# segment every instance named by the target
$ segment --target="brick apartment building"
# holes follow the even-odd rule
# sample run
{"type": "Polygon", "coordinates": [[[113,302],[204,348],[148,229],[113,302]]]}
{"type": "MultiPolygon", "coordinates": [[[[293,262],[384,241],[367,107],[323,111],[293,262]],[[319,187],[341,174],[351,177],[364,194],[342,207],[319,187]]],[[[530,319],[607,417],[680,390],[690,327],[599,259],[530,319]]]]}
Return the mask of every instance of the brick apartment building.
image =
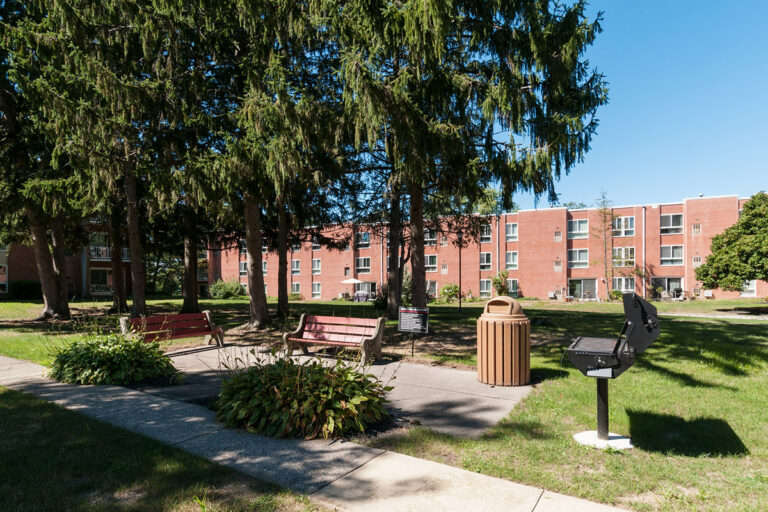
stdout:
{"type": "MultiPolygon", "coordinates": [[[[542,298],[605,299],[608,288],[655,296],[661,288],[665,295],[704,295],[693,270],[708,256],[711,238],[736,222],[745,198],[725,196],[687,199],[679,203],[653,204],[612,208],[606,238],[601,235],[603,220],[599,209],[573,209],[559,208],[526,210],[489,217],[478,242],[469,241],[461,250],[455,245],[456,234],[427,231],[425,238],[425,257],[428,292],[435,297],[446,284],[459,284],[459,251],[461,255],[461,289],[464,294],[483,298],[496,295],[490,280],[502,270],[508,271],[508,290],[513,295],[542,298]],[[610,282],[606,282],[603,248],[607,245],[610,282]]],[[[386,280],[388,248],[382,226],[328,227],[324,235],[331,238],[354,240],[345,250],[333,250],[308,242],[290,247],[288,276],[290,291],[308,299],[329,300],[342,294],[365,290],[370,296],[380,291],[386,280]],[[351,277],[363,282],[358,285],[341,284],[351,277]]],[[[90,244],[66,259],[66,274],[71,296],[105,298],[111,295],[111,250],[107,231],[96,222],[89,222],[90,244]]],[[[201,266],[198,278],[201,290],[218,279],[239,281],[246,286],[245,249],[240,247],[208,251],[208,268],[201,266]]],[[[31,247],[22,246],[0,247],[0,297],[7,294],[10,282],[17,280],[39,281],[31,247]]],[[[267,294],[277,296],[277,252],[262,253],[267,294]]],[[[742,292],[712,291],[711,296],[721,298],[768,295],[768,283],[751,281],[742,292]]],[[[129,252],[124,248],[122,256],[124,274],[130,290],[129,252]]]]}
{"type": "MultiPolygon", "coordinates": [[[[456,234],[427,230],[425,237],[425,260],[428,292],[435,297],[446,284],[459,284],[459,251],[461,255],[461,289],[464,294],[485,298],[495,295],[491,279],[501,271],[508,271],[507,289],[511,295],[545,298],[605,299],[609,290],[633,291],[645,296],[705,296],[694,270],[709,254],[711,238],[736,222],[746,198],[725,196],[691,198],[675,203],[614,207],[606,220],[599,209],[574,209],[560,208],[525,210],[488,217],[478,242],[471,241],[460,250],[455,244],[456,234]],[[606,246],[609,271],[606,277],[604,255],[606,246]],[[605,222],[607,236],[600,235],[605,222]]],[[[342,294],[362,290],[374,295],[386,283],[387,241],[381,229],[355,226],[327,228],[326,237],[354,239],[353,243],[343,250],[330,249],[308,242],[293,246],[289,252],[289,290],[307,299],[329,300],[342,294]],[[352,277],[364,282],[357,285],[341,284],[352,277]]],[[[246,254],[242,247],[209,252],[209,280],[237,280],[246,286],[246,254]]],[[[277,295],[278,253],[266,251],[262,255],[267,295],[277,295]]],[[[712,291],[711,297],[768,296],[768,282],[749,282],[742,292],[712,291]]]]}

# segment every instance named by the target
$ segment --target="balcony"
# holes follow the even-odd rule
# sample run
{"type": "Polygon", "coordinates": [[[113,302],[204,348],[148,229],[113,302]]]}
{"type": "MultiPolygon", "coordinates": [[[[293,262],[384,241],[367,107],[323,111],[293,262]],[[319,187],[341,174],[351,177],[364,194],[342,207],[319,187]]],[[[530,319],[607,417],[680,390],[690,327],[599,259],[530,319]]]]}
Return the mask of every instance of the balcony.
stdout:
{"type": "MultiPolygon", "coordinates": [[[[89,255],[91,261],[111,261],[111,248],[104,246],[89,246],[89,255]]],[[[128,248],[121,248],[121,260],[126,262],[130,260],[130,253],[128,248]]]]}

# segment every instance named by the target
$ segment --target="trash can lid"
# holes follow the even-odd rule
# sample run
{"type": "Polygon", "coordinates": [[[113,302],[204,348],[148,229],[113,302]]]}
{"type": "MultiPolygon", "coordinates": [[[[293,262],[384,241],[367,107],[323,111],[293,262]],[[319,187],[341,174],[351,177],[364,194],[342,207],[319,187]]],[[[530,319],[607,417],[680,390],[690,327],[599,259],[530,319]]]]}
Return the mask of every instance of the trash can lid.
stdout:
{"type": "Polygon", "coordinates": [[[497,315],[504,316],[525,317],[523,310],[519,302],[512,298],[507,296],[498,296],[488,301],[485,306],[483,315],[497,315]]]}

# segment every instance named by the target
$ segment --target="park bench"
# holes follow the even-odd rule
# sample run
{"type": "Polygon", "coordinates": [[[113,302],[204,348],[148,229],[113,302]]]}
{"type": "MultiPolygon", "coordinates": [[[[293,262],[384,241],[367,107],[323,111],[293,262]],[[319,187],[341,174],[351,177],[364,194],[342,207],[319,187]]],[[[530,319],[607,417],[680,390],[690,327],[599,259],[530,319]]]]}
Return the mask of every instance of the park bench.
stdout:
{"type": "Polygon", "coordinates": [[[300,318],[297,329],[283,335],[283,343],[288,355],[292,355],[294,350],[300,346],[304,354],[308,353],[307,345],[320,345],[359,349],[361,350],[361,362],[365,363],[369,358],[374,359],[381,356],[382,342],[385,318],[381,317],[377,319],[308,315],[304,313],[300,318]]]}
{"type": "Polygon", "coordinates": [[[124,317],[120,319],[120,326],[122,334],[136,333],[142,336],[144,340],[149,342],[192,337],[205,336],[207,344],[214,340],[218,346],[223,346],[223,329],[216,326],[212,320],[210,311],[204,311],[200,313],[191,313],[170,315],[160,315],[132,318],[124,317]]]}

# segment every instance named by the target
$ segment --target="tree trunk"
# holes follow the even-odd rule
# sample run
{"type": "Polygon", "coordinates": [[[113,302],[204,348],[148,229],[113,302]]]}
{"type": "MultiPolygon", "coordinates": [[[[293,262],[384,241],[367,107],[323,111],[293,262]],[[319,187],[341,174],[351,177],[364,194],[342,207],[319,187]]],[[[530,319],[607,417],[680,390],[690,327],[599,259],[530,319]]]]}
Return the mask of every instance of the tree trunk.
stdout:
{"type": "Polygon", "coordinates": [[[251,195],[246,195],[244,208],[246,227],[247,268],[248,282],[248,289],[250,304],[250,328],[261,329],[267,325],[269,321],[264,284],[264,278],[262,268],[262,240],[261,207],[251,195]]]}
{"type": "Polygon", "coordinates": [[[60,318],[70,318],[70,312],[68,304],[69,292],[66,278],[65,261],[64,237],[60,226],[55,225],[52,229],[52,253],[53,259],[54,275],[56,280],[59,309],[58,313],[60,318]]]}
{"type": "Polygon", "coordinates": [[[424,230],[423,207],[423,191],[421,183],[411,182],[409,186],[410,202],[411,240],[412,302],[415,307],[426,307],[426,290],[424,256],[424,230]]]}
{"type": "MultiPolygon", "coordinates": [[[[200,313],[198,298],[197,271],[198,246],[196,236],[189,234],[192,232],[187,228],[187,233],[184,238],[184,277],[182,289],[183,298],[182,313],[200,313]]],[[[191,228],[190,223],[187,223],[189,228],[191,228]]]]}
{"type": "Polygon", "coordinates": [[[124,277],[122,261],[122,245],[120,211],[116,206],[111,215],[109,227],[109,234],[111,242],[112,293],[113,293],[113,305],[110,312],[117,313],[123,313],[128,312],[126,294],[126,285],[124,277]]]}
{"type": "Polygon", "coordinates": [[[278,201],[279,214],[278,239],[278,253],[279,257],[278,268],[278,316],[284,319],[288,316],[288,294],[287,271],[288,233],[288,217],[284,202],[280,197],[278,201]]]}
{"type": "Polygon", "coordinates": [[[41,320],[55,317],[69,318],[69,312],[68,303],[61,304],[61,296],[54,266],[48,243],[48,239],[46,230],[37,214],[31,207],[27,206],[26,212],[32,234],[34,255],[40,281],[44,303],[43,310],[38,318],[41,320]]]}
{"type": "Polygon", "coordinates": [[[400,191],[399,186],[393,185],[391,190],[389,220],[389,248],[388,259],[389,267],[387,279],[387,314],[390,319],[394,319],[398,318],[398,310],[401,300],[401,282],[400,261],[400,241],[402,229],[401,222],[400,191]]]}
{"type": "Polygon", "coordinates": [[[132,280],[133,304],[133,314],[139,316],[146,315],[145,291],[146,279],[144,264],[144,250],[142,245],[139,218],[137,186],[137,178],[134,170],[129,170],[125,177],[125,189],[127,205],[127,225],[128,237],[131,259],[130,265],[132,280]]]}

